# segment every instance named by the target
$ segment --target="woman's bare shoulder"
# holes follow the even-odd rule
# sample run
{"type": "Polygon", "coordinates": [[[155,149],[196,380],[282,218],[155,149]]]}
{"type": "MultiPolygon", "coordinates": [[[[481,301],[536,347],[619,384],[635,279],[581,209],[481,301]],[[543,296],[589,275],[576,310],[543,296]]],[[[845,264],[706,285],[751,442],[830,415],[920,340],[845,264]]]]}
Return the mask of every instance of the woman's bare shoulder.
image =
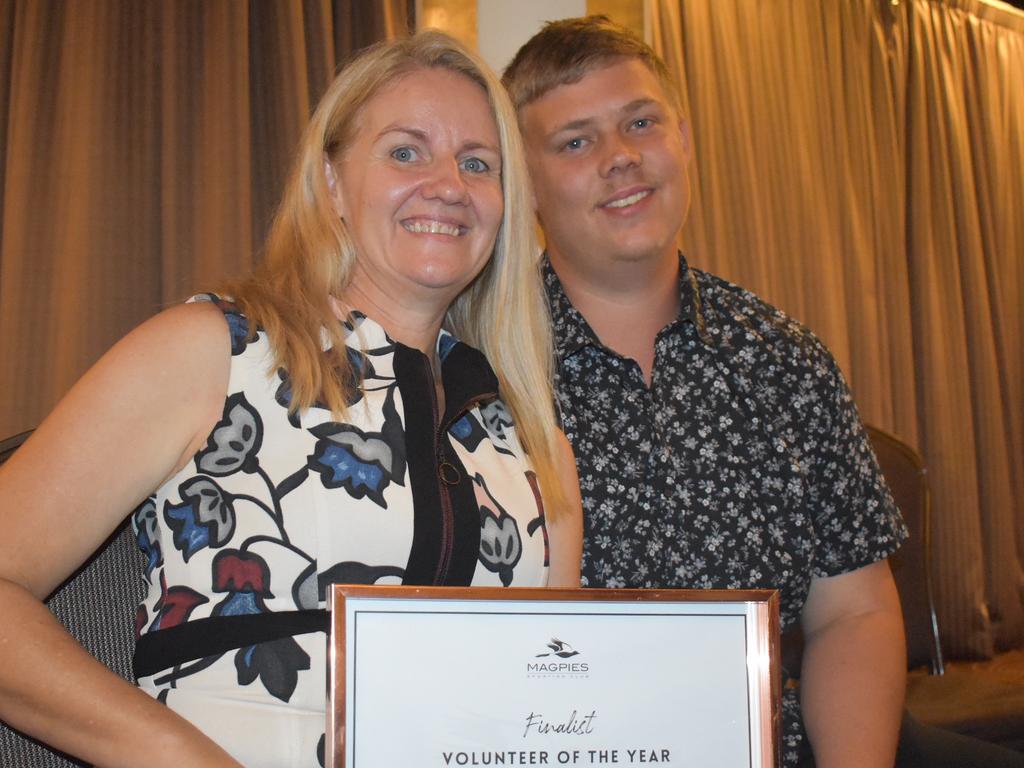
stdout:
{"type": "Polygon", "coordinates": [[[175,306],[149,319],[118,342],[77,382],[13,457],[0,470],[0,521],[5,531],[0,554],[9,567],[0,568],[0,576],[17,580],[38,596],[46,596],[132,509],[170,477],[200,448],[221,414],[228,384],[231,357],[229,329],[219,309],[207,303],[175,306]]]}

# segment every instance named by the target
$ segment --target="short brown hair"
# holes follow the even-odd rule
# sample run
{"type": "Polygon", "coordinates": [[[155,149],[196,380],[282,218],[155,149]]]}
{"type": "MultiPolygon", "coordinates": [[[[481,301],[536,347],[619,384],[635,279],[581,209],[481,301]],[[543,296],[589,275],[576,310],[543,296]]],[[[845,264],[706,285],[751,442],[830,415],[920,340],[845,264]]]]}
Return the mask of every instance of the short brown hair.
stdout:
{"type": "Polygon", "coordinates": [[[559,86],[578,82],[593,69],[606,66],[621,58],[638,58],[656,75],[672,105],[681,111],[681,103],[676,85],[665,64],[652,48],[627,28],[613,22],[605,15],[593,15],[549,22],[521,47],[504,72],[502,80],[517,111],[559,86]]]}

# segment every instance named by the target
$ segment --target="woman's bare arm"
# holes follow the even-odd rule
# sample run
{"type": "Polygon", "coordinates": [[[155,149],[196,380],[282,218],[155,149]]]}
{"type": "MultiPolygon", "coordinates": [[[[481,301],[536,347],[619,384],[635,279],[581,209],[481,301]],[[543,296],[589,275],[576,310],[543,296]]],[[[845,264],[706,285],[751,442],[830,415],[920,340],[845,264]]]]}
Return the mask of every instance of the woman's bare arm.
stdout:
{"type": "Polygon", "coordinates": [[[174,307],[139,327],[114,347],[90,370],[0,471],[0,631],[0,719],[56,747],[101,766],[136,766],[144,754],[147,765],[236,766],[236,762],[189,723],[97,662],[73,640],[40,602],[98,547],[128,513],[190,459],[221,415],[230,362],[229,338],[222,314],[209,304],[174,307]]]}

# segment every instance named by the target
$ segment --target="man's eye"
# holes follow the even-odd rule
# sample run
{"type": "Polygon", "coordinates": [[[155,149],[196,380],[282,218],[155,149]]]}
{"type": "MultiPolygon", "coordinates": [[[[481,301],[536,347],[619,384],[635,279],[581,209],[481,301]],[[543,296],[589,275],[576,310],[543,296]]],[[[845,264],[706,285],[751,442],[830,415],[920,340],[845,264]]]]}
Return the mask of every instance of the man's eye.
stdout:
{"type": "Polygon", "coordinates": [[[461,165],[464,170],[471,173],[485,173],[490,170],[490,166],[486,162],[479,158],[475,157],[471,157],[464,160],[461,165]]]}
{"type": "Polygon", "coordinates": [[[417,153],[412,147],[403,146],[395,149],[390,153],[392,158],[400,162],[413,162],[417,157],[417,153]]]}
{"type": "Polygon", "coordinates": [[[576,137],[567,141],[563,146],[564,149],[569,150],[577,150],[581,148],[585,145],[585,140],[581,137],[576,137]]]}

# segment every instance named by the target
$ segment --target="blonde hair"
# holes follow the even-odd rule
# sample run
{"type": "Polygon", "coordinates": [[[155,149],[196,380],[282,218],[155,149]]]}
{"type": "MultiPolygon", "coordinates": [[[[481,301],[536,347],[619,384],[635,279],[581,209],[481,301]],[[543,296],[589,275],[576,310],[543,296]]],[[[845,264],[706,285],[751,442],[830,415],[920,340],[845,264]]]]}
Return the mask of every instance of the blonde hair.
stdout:
{"type": "Polygon", "coordinates": [[[339,418],[345,416],[348,387],[359,384],[346,353],[345,332],[332,310],[331,297],[344,297],[357,258],[353,238],[332,207],[324,172],[324,156],[337,161],[356,133],[361,109],[386,85],[416,69],[443,68],[464,75],[484,88],[498,129],[502,158],[503,216],[489,263],[450,306],[444,324],[455,336],[482,351],[496,372],[502,399],[513,417],[521,444],[530,456],[551,518],[567,501],[558,471],[558,443],[551,382],[553,359],[549,314],[541,283],[524,155],[513,108],[501,83],[482,60],[444,33],[430,31],[380,44],[365,50],[339,73],[319,103],[302,138],[298,155],[266,243],[263,261],[252,277],[231,291],[250,320],[250,333],[258,325],[265,329],[273,349],[273,366],[287,369],[292,390],[291,410],[302,410],[320,401],[339,418]],[[331,350],[323,351],[323,333],[331,340],[331,350]]]}
{"type": "Polygon", "coordinates": [[[679,91],[665,64],[652,48],[629,29],[613,22],[604,14],[550,21],[520,48],[505,70],[502,80],[517,111],[559,86],[578,82],[592,70],[604,67],[624,58],[638,58],[658,79],[666,96],[676,110],[682,113],[679,91]]]}

